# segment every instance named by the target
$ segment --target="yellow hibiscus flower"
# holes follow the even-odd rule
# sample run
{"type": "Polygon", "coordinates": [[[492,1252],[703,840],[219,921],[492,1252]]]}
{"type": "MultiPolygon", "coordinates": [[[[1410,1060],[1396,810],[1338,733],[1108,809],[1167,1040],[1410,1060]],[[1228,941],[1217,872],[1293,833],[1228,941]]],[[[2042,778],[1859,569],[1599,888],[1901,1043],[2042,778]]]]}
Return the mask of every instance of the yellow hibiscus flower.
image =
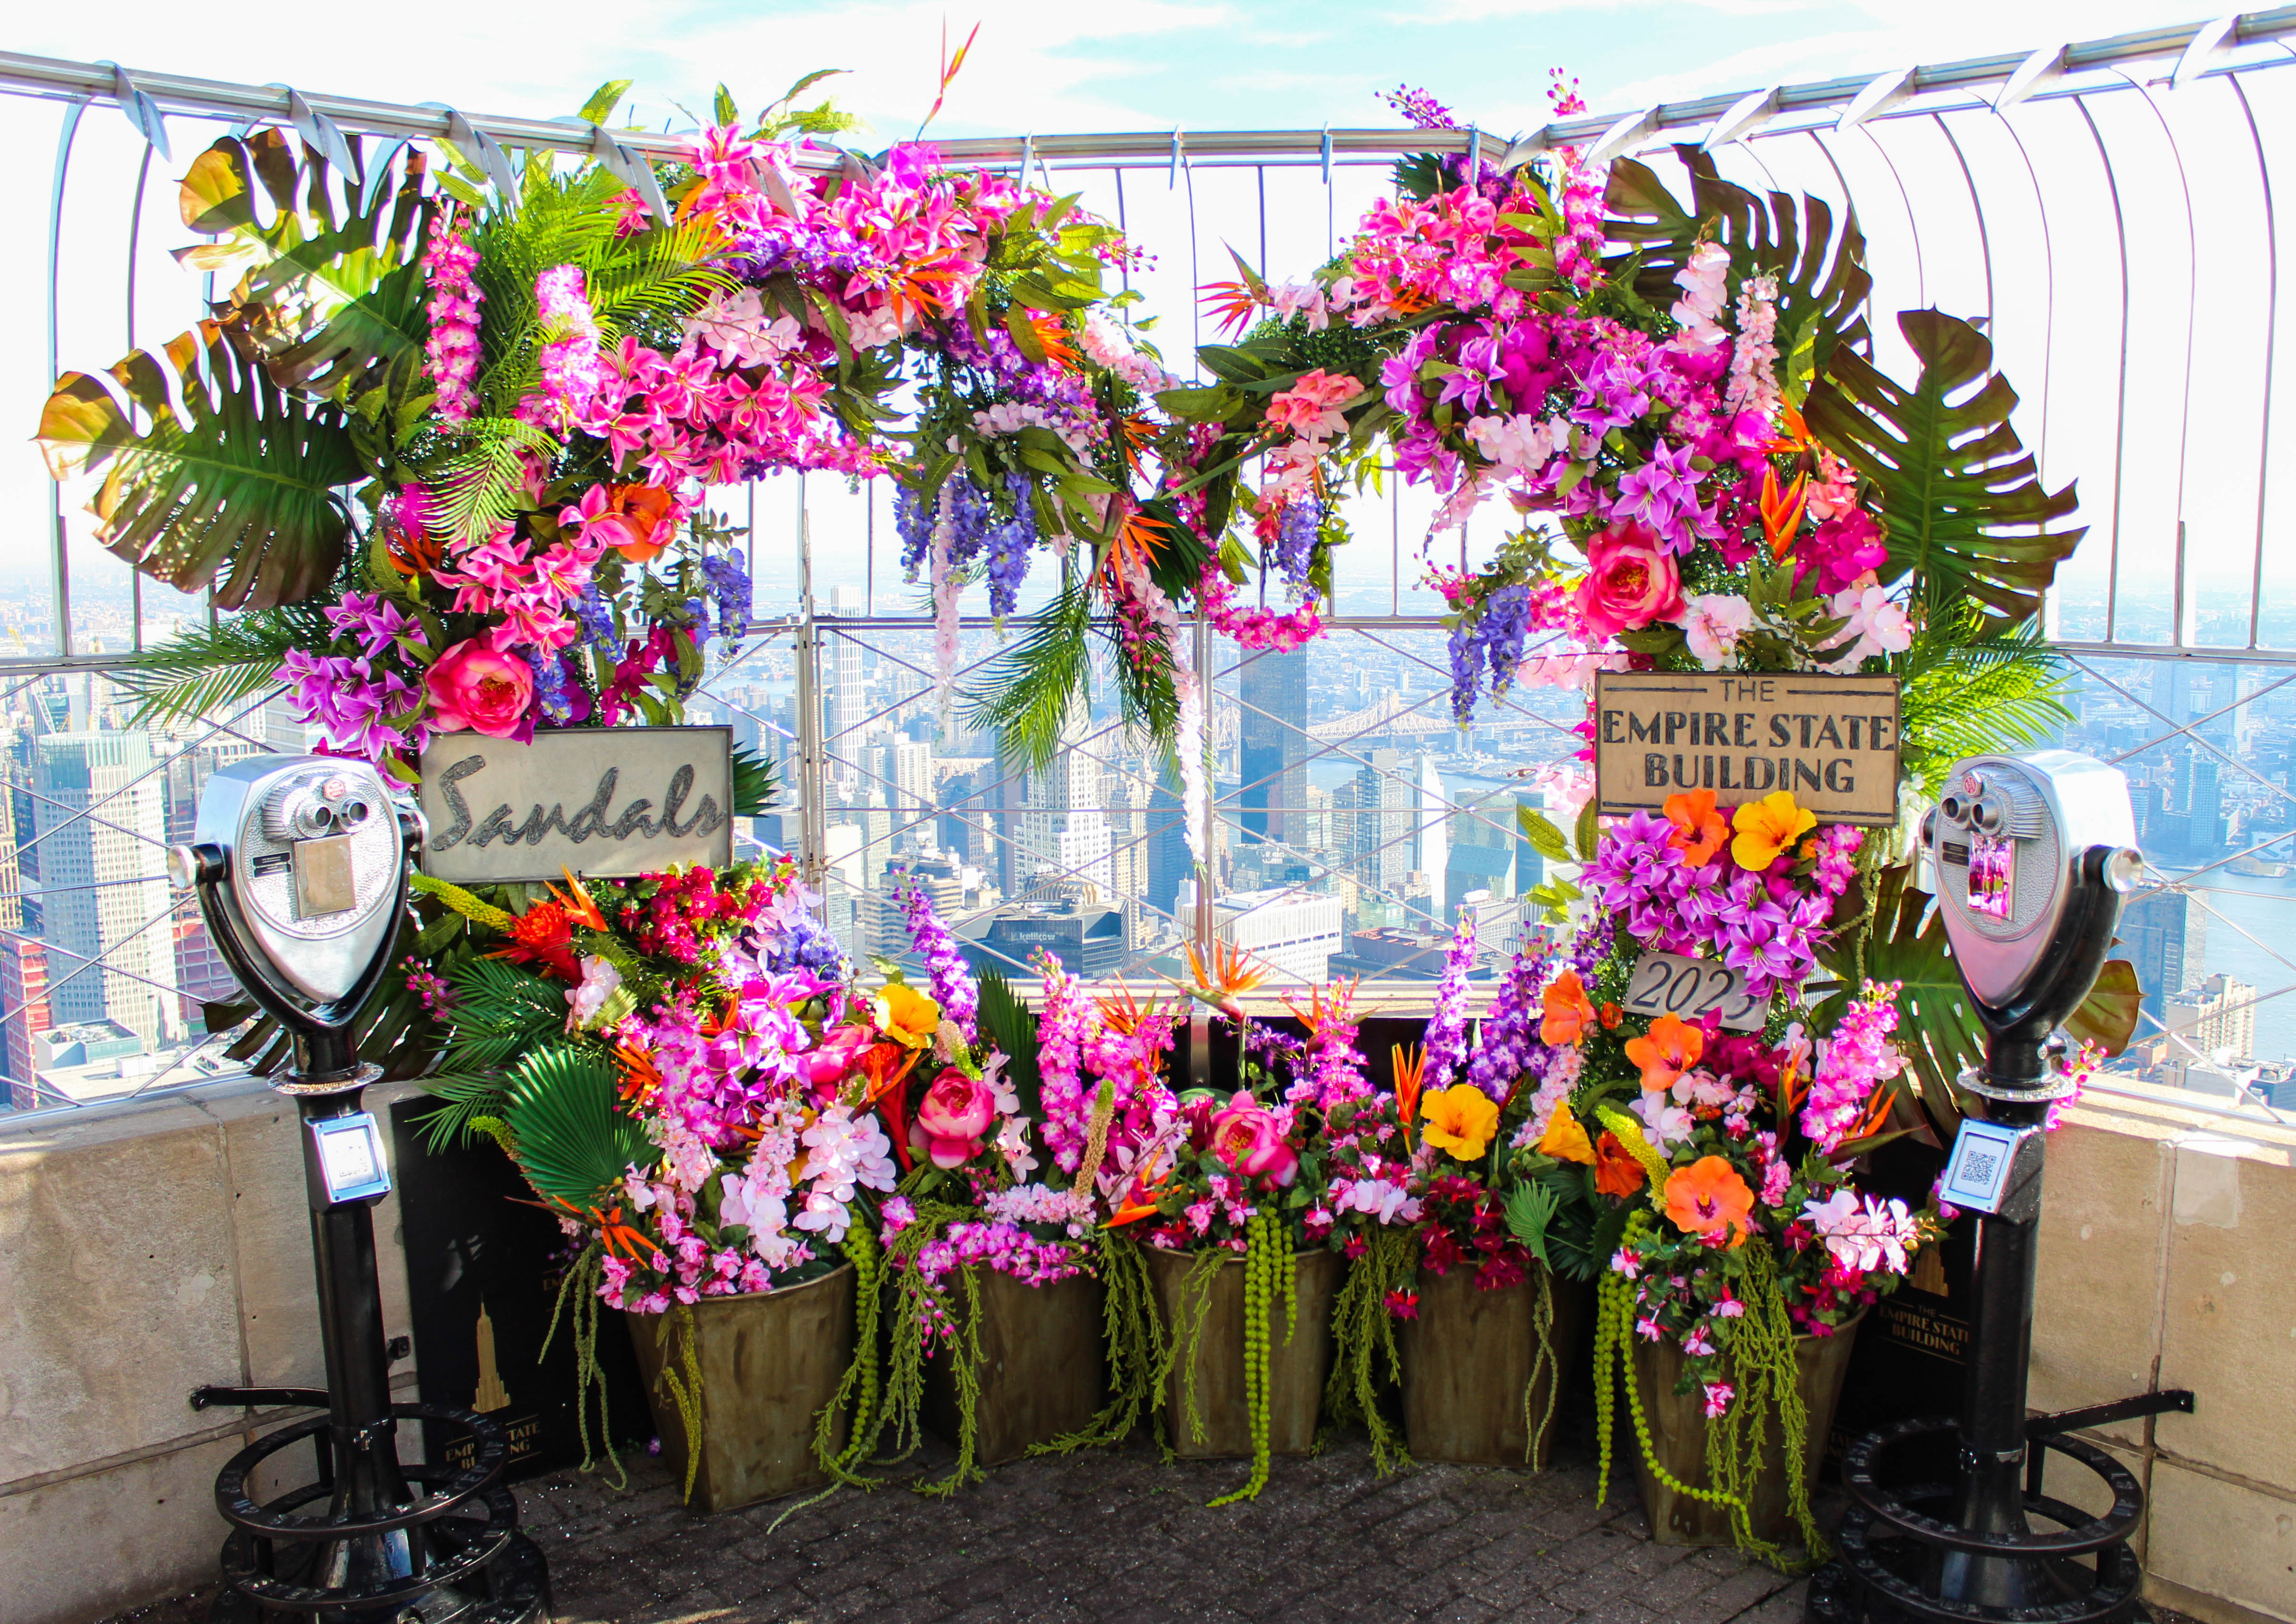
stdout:
{"type": "Polygon", "coordinates": [[[911,1048],[922,1049],[932,1043],[942,1015],[937,1002],[898,981],[884,987],[876,1002],[877,1024],[886,1038],[911,1048]]]}
{"type": "Polygon", "coordinates": [[[1440,1092],[1422,1097],[1423,1141],[1439,1147],[1461,1161],[1472,1161],[1485,1154],[1497,1125],[1500,1109],[1480,1088],[1470,1083],[1460,1083],[1440,1092]]]}
{"type": "Polygon", "coordinates": [[[1791,792],[1782,791],[1738,807],[1731,821],[1734,834],[1731,848],[1732,857],[1741,868],[1754,872],[1765,871],[1781,856],[1791,850],[1800,837],[1816,826],[1816,815],[1799,807],[1791,792]]]}

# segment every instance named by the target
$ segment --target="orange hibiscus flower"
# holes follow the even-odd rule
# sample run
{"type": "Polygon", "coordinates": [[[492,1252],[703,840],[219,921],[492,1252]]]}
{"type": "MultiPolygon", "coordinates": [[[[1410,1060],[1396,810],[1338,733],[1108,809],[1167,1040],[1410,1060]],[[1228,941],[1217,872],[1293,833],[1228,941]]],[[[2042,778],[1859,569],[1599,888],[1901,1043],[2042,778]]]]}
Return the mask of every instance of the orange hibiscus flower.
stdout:
{"type": "Polygon", "coordinates": [[[1595,1144],[1595,1181],[1597,1193],[1625,1198],[1632,1197],[1643,1189],[1648,1178],[1645,1168],[1612,1132],[1605,1130],[1595,1144]]]}
{"type": "Polygon", "coordinates": [[[1702,789],[1677,793],[1665,799],[1663,812],[1674,827],[1668,842],[1669,847],[1682,853],[1681,861],[1688,867],[1703,867],[1731,837],[1728,825],[1717,810],[1714,791],[1702,789]]]}
{"type": "Polygon", "coordinates": [[[1694,1066],[1702,1054],[1704,1033],[1702,1029],[1689,1024],[1671,1014],[1663,1014],[1652,1022],[1646,1036],[1628,1040],[1623,1046],[1627,1058],[1641,1069],[1641,1083],[1644,1089],[1654,1092],[1669,1089],[1679,1077],[1694,1066]]]}
{"type": "Polygon", "coordinates": [[[1543,1021],[1540,1031],[1541,1042],[1549,1045],[1578,1045],[1597,1014],[1575,969],[1567,968],[1542,993],[1543,1021]]]}
{"type": "Polygon", "coordinates": [[[1749,1218],[1754,1199],[1753,1191],[1724,1158],[1710,1155],[1669,1176],[1664,1191],[1668,1218],[1687,1234],[1710,1234],[1726,1230],[1732,1248],[1742,1243],[1752,1232],[1749,1218]]]}

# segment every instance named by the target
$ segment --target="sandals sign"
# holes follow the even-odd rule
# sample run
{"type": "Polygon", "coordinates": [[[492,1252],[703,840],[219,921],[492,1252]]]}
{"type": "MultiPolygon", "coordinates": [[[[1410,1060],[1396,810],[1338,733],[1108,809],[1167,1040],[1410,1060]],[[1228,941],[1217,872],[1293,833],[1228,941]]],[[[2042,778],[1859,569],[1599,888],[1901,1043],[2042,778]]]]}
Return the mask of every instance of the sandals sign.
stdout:
{"type": "Polygon", "coordinates": [[[1784,791],[1823,821],[1881,825],[1896,822],[1898,775],[1898,685],[1895,677],[1797,674],[1651,672],[1598,672],[1595,687],[1597,796],[1601,813],[1618,816],[1637,809],[1661,810],[1669,795],[1708,789],[1726,804],[1784,791]]]}
{"type": "Polygon", "coordinates": [[[724,867],[732,858],[732,775],[730,729],[720,726],[545,731],[525,744],[465,733],[436,736],[422,753],[421,800],[429,826],[422,866],[432,877],[464,885],[556,879],[566,870],[598,877],[630,876],[682,864],[724,867]]]}

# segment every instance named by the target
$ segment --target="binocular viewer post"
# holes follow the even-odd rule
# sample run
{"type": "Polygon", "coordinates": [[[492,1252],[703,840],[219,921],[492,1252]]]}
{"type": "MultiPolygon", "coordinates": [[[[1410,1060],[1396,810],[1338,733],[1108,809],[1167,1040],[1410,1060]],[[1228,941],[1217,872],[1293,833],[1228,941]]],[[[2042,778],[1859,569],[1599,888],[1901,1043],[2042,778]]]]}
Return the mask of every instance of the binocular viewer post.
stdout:
{"type": "Polygon", "coordinates": [[[297,1103],[320,1308],[326,1389],[199,1388],[192,1407],[312,1407],[326,1414],[274,1431],[233,1457],[217,1478],[217,1505],[233,1530],[222,1549],[223,1584],[209,1614],[219,1624],[299,1616],[320,1624],[529,1624],[546,1618],[546,1575],[540,1553],[517,1528],[513,1497],[498,1481],[509,1448],[503,1429],[478,1415],[441,1406],[391,1402],[373,1226],[372,1207],[391,1190],[384,1136],[360,1096],[381,1070],[357,1059],[354,1019],[388,972],[424,827],[422,816],[366,762],[324,757],[268,757],[220,767],[201,794],[193,843],[169,850],[170,879],[196,894],[215,947],[252,999],[291,1038],[291,1063],[275,1087],[297,1103]],[[464,1433],[472,1443],[467,1467],[403,1464],[395,1442],[400,1420],[426,1420],[464,1433]],[[316,1481],[258,1504],[249,1483],[266,1459],[306,1439],[316,1447],[316,1481]]]}
{"type": "Polygon", "coordinates": [[[2152,1394],[2070,1415],[2029,1418],[2026,1408],[2047,1111],[2071,1092],[2055,1032],[2087,996],[2109,953],[2122,902],[2144,872],[2126,780],[2118,770],[2064,750],[1981,756],[1956,763],[1920,835],[1957,968],[1988,1040],[1984,1066],[1963,1070],[1957,1085],[1980,1107],[1957,1135],[1940,1186],[1941,1200],[1976,1214],[1971,1348],[1959,1418],[1910,1420],[1859,1439],[1844,1455],[1843,1480],[1854,1500],[1842,1522],[1840,1554],[1812,1579],[1808,1614],[1814,1620],[1951,1620],[1962,1624],[2046,1616],[2057,1624],[2114,1624],[2146,1617],[2137,1599],[2142,1570],[2125,1543],[2144,1513],[2142,1488],[2104,1452],[2068,1435],[2076,1427],[2191,1406],[2191,1394],[2152,1394]],[[1879,1464],[1895,1448],[1950,1433],[1958,1440],[1957,1481],[1903,1488],[1883,1485],[1879,1464]],[[2043,1493],[2046,1453],[2060,1454],[2103,1477],[2114,1504],[2097,1518],[2043,1493]]]}

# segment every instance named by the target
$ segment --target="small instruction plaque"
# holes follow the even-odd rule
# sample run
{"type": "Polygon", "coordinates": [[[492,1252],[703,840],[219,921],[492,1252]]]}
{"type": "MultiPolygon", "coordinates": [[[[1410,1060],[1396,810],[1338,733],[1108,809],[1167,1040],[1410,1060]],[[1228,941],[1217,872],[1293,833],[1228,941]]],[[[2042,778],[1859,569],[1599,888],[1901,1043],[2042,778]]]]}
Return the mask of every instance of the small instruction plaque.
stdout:
{"type": "Polygon", "coordinates": [[[421,803],[429,825],[422,867],[435,878],[463,884],[558,879],[563,870],[602,877],[630,876],[681,863],[723,866],[732,860],[732,778],[730,728],[708,726],[573,729],[537,733],[531,744],[519,744],[468,733],[438,735],[422,755],[421,803]]]}
{"type": "Polygon", "coordinates": [[[1792,673],[1599,672],[1595,687],[1597,794],[1600,810],[1608,816],[1660,809],[1669,795],[1706,788],[1724,805],[1742,803],[1784,789],[1825,822],[1889,825],[1896,820],[1898,771],[1898,685],[1896,677],[1792,673]]]}

